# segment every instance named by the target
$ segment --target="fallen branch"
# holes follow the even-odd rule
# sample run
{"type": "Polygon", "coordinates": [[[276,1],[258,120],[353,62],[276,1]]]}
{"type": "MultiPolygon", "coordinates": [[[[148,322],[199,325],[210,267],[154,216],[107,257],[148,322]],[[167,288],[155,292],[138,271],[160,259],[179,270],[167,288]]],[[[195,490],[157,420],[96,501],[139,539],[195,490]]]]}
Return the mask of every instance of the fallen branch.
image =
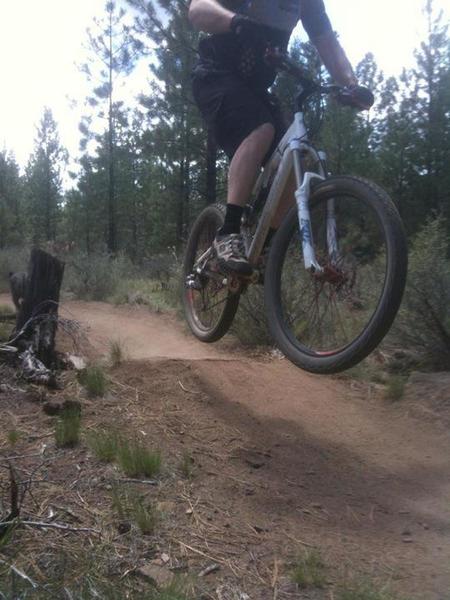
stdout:
{"type": "Polygon", "coordinates": [[[0,524],[3,526],[18,525],[16,526],[24,525],[26,526],[44,529],[51,528],[64,531],[71,532],[89,533],[93,533],[97,535],[101,535],[101,531],[91,528],[74,527],[64,524],[24,520],[17,520],[6,522],[6,521],[0,524]]]}
{"type": "Polygon", "coordinates": [[[122,483],[138,483],[150,485],[154,485],[155,486],[159,484],[160,483],[156,480],[149,480],[131,479],[122,479],[118,480],[113,480],[122,483]]]}

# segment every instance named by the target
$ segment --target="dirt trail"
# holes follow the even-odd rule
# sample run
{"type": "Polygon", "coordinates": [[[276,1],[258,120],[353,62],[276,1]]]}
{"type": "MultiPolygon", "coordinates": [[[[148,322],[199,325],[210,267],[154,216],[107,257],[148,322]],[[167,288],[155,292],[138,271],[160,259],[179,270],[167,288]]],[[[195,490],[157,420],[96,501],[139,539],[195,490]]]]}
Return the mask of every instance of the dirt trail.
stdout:
{"type": "MultiPolygon", "coordinates": [[[[89,340],[99,352],[106,353],[109,340],[120,339],[126,343],[129,359],[151,360],[153,373],[159,367],[192,379],[210,398],[208,408],[218,420],[244,433],[249,455],[265,456],[262,469],[250,470],[249,477],[259,485],[259,492],[252,500],[252,511],[270,520],[275,528],[290,530],[294,538],[308,539],[324,547],[337,562],[344,560],[365,565],[369,571],[381,569],[388,577],[399,577],[399,589],[423,600],[450,600],[450,442],[447,431],[434,424],[422,422],[409,415],[405,405],[387,405],[368,393],[367,386],[350,384],[339,378],[313,376],[296,368],[285,360],[256,359],[234,354],[231,346],[202,344],[183,331],[182,325],[170,316],[152,314],[145,308],[115,307],[102,303],[66,302],[63,307],[64,316],[76,318],[88,329],[89,340]]],[[[144,379],[147,371],[141,362],[140,370],[144,379]]]]}

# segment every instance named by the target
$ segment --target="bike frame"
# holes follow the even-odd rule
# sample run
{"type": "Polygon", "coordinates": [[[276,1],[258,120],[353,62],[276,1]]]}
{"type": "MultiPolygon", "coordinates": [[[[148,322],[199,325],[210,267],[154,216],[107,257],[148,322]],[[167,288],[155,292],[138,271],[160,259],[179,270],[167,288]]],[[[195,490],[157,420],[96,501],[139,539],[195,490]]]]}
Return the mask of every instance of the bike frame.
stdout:
{"type": "MultiPolygon", "coordinates": [[[[273,218],[277,211],[289,178],[294,170],[297,187],[295,193],[300,233],[305,269],[313,273],[322,273],[323,269],[316,259],[310,216],[309,203],[311,192],[311,185],[314,180],[324,181],[327,176],[325,163],[327,158],[324,152],[316,150],[309,141],[302,110],[295,113],[293,121],[259,176],[255,184],[252,195],[256,200],[260,193],[270,185],[270,189],[254,236],[244,229],[244,237],[249,263],[256,266],[261,253],[273,218]],[[318,172],[303,171],[301,158],[305,156],[310,156],[318,166],[318,172]]],[[[327,248],[332,263],[336,264],[339,255],[334,204],[334,200],[329,200],[327,206],[327,248]]],[[[198,273],[202,273],[212,253],[212,247],[198,258],[193,269],[198,273]]],[[[220,279],[220,274],[210,273],[211,277],[220,279]]]]}
{"type": "MultiPolygon", "coordinates": [[[[255,199],[269,184],[273,176],[273,181],[253,238],[247,238],[247,251],[248,259],[251,264],[256,265],[262,251],[272,219],[276,213],[288,181],[293,170],[295,174],[296,186],[295,195],[304,261],[306,270],[319,273],[323,271],[316,258],[314,247],[310,216],[309,203],[311,192],[311,185],[314,180],[324,181],[327,176],[325,164],[325,154],[315,149],[308,140],[308,135],[304,120],[303,111],[295,112],[294,120],[275,150],[269,161],[257,179],[253,192],[255,199]],[[318,172],[303,171],[301,158],[305,156],[310,156],[318,166],[318,172]]],[[[337,240],[334,201],[330,200],[327,207],[327,244],[330,257],[335,262],[339,255],[337,240]]]]}

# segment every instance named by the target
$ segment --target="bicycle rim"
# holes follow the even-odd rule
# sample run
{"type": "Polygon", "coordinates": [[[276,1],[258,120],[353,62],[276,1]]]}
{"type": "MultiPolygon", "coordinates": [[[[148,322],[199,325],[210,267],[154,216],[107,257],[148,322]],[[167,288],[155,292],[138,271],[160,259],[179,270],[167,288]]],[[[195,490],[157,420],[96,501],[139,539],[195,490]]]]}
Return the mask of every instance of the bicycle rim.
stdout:
{"type": "Polygon", "coordinates": [[[222,225],[223,215],[221,208],[212,205],[204,211],[194,225],[187,247],[183,277],[184,278],[183,299],[186,317],[191,329],[196,336],[203,341],[215,341],[224,335],[231,324],[239,302],[239,295],[230,294],[225,277],[220,274],[214,258],[209,259],[204,274],[196,276],[194,272],[199,260],[211,246],[218,228],[222,225]],[[194,273],[198,289],[185,287],[186,278],[194,273]]]}
{"type": "Polygon", "coordinates": [[[289,357],[300,366],[319,372],[331,372],[347,368],[368,354],[388,330],[400,303],[406,275],[406,248],[398,253],[405,255],[401,257],[398,281],[394,281],[395,255],[401,248],[401,244],[396,248],[395,236],[402,238],[401,226],[395,234],[390,222],[393,218],[397,225],[398,216],[379,189],[360,180],[341,178],[332,189],[333,194],[321,193],[314,196],[311,205],[311,219],[316,256],[323,273],[310,273],[305,270],[296,214],[291,214],[290,222],[279,241],[275,283],[276,322],[274,334],[277,339],[282,338],[282,346],[289,357]],[[339,252],[334,258],[329,255],[327,241],[327,205],[330,197],[334,198],[339,252]]]}

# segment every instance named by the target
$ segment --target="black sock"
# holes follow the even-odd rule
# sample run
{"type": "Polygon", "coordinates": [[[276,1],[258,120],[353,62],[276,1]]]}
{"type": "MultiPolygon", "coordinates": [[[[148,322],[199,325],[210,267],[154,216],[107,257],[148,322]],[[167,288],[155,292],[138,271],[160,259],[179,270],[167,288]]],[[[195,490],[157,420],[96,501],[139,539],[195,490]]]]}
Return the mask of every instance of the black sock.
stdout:
{"type": "Polygon", "coordinates": [[[232,204],[227,204],[225,217],[224,224],[220,230],[219,228],[219,235],[226,235],[240,233],[240,227],[242,215],[243,215],[244,207],[232,204]]]}
{"type": "Polygon", "coordinates": [[[268,247],[273,237],[277,231],[277,229],[270,227],[264,243],[264,247],[268,247]]]}

